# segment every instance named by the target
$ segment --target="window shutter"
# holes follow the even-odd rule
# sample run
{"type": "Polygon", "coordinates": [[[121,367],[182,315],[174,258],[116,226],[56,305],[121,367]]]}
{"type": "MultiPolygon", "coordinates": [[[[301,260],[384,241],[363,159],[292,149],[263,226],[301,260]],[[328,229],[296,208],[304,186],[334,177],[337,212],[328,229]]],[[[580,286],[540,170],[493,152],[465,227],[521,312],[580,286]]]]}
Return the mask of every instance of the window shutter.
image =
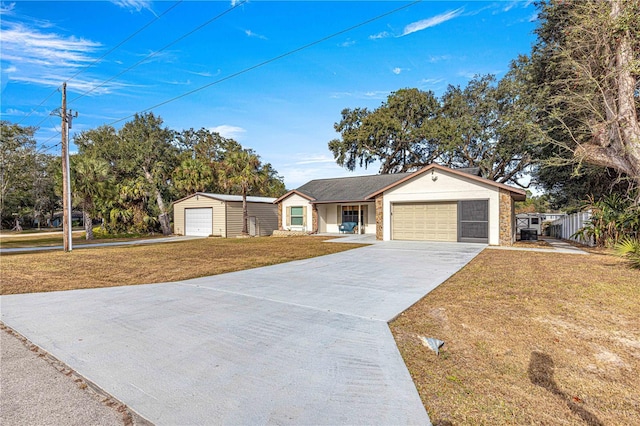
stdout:
{"type": "Polygon", "coordinates": [[[291,226],[291,206],[287,206],[286,209],[286,226],[291,226]]]}
{"type": "Polygon", "coordinates": [[[307,206],[303,206],[303,226],[306,226],[307,224],[307,206]]]}
{"type": "Polygon", "coordinates": [[[342,210],[341,205],[337,205],[337,218],[336,222],[338,225],[342,224],[342,210]]]}

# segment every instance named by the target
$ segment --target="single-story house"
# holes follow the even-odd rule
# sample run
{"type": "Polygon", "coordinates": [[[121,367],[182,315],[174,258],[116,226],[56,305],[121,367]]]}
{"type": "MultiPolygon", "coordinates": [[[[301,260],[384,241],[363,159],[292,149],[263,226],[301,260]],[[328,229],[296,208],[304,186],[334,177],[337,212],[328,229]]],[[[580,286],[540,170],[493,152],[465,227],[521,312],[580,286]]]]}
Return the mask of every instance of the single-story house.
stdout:
{"type": "MultiPolygon", "coordinates": [[[[174,202],[173,206],[174,220],[174,233],[179,235],[233,237],[241,235],[242,231],[243,207],[242,196],[199,192],[174,202]]],[[[248,226],[249,234],[253,236],[269,236],[278,228],[277,206],[273,205],[276,198],[247,196],[248,226]]]]}
{"type": "Polygon", "coordinates": [[[525,191],[478,176],[478,168],[453,169],[432,163],[416,172],[313,180],[277,199],[279,229],[305,231],[315,233],[338,233],[343,222],[357,222],[356,233],[373,234],[380,240],[425,240],[487,243],[491,245],[511,245],[515,240],[516,235],[514,202],[526,200],[525,191]]]}

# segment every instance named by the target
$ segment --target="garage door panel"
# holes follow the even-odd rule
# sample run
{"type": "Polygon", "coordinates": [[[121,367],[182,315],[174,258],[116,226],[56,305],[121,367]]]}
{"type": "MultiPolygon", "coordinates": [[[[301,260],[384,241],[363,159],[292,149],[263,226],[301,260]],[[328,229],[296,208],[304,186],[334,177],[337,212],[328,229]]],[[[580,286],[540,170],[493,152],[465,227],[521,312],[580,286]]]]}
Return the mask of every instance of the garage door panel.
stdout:
{"type": "Polygon", "coordinates": [[[392,226],[393,239],[398,240],[422,240],[445,241],[457,241],[457,203],[453,202],[443,202],[441,203],[418,203],[394,204],[392,226]]]}
{"type": "Polygon", "coordinates": [[[212,208],[192,208],[190,209],[185,209],[185,235],[192,236],[208,236],[212,234],[212,208]]]}

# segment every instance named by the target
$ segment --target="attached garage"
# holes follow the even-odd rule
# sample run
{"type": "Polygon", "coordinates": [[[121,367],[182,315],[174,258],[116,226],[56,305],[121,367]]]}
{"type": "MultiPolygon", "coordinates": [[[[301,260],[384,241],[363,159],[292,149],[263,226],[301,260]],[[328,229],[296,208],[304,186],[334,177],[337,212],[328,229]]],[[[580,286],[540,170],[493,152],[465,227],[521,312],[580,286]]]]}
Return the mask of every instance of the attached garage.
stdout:
{"type": "Polygon", "coordinates": [[[425,202],[423,203],[394,203],[392,213],[392,239],[397,240],[410,240],[453,241],[457,241],[457,230],[458,226],[457,219],[457,202],[425,202]]]}
{"type": "Polygon", "coordinates": [[[462,242],[474,242],[493,245],[510,245],[515,239],[514,201],[525,200],[524,191],[471,174],[437,165],[429,165],[421,170],[404,177],[396,182],[371,194],[367,199],[375,199],[376,203],[378,229],[377,238],[384,240],[406,240],[462,242]]]}
{"type": "MultiPolygon", "coordinates": [[[[175,202],[173,206],[174,218],[174,233],[178,235],[201,236],[235,237],[242,234],[242,221],[243,217],[242,196],[221,194],[203,193],[197,193],[175,202]]],[[[264,236],[271,235],[273,230],[277,229],[277,223],[278,217],[277,206],[273,204],[274,198],[248,196],[247,200],[248,222],[248,230],[251,236],[264,236]]]]}

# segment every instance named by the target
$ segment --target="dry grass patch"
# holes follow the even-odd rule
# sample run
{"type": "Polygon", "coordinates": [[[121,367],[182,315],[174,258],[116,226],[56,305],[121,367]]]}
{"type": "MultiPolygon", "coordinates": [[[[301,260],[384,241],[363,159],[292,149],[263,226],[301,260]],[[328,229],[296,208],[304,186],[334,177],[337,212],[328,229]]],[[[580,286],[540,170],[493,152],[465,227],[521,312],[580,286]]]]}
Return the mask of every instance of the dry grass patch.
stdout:
{"type": "Polygon", "coordinates": [[[516,241],[513,245],[514,247],[527,248],[539,248],[552,249],[554,248],[543,239],[538,239],[540,240],[524,241],[516,241]]]}
{"type": "Polygon", "coordinates": [[[467,266],[392,323],[391,328],[417,388],[434,424],[485,424],[624,425],[637,424],[640,417],[640,271],[628,269],[620,259],[607,254],[595,253],[590,256],[550,253],[485,250],[467,266]],[[447,343],[439,358],[420,343],[419,335],[442,339],[447,343]]]}
{"type": "Polygon", "coordinates": [[[245,239],[202,239],[142,246],[131,246],[87,248],[69,253],[59,251],[6,255],[0,257],[2,275],[1,294],[27,293],[165,282],[194,278],[241,270],[330,254],[363,246],[359,244],[339,244],[323,243],[327,238],[319,237],[280,238],[262,237],[245,239]]]}

